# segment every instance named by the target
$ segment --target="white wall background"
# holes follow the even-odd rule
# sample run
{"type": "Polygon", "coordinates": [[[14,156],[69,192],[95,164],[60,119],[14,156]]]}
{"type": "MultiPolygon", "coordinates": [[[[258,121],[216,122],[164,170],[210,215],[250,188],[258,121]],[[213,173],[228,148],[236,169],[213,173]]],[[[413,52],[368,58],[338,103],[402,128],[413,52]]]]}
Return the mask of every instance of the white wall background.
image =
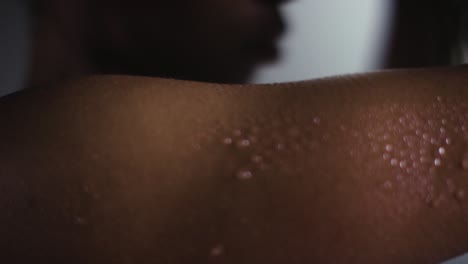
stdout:
{"type": "Polygon", "coordinates": [[[381,66],[385,45],[390,28],[392,9],[392,0],[297,0],[284,5],[284,13],[288,23],[289,31],[281,43],[283,50],[283,57],[279,63],[262,67],[252,80],[257,83],[293,81],[333,75],[359,72],[375,70],[381,66]]]}

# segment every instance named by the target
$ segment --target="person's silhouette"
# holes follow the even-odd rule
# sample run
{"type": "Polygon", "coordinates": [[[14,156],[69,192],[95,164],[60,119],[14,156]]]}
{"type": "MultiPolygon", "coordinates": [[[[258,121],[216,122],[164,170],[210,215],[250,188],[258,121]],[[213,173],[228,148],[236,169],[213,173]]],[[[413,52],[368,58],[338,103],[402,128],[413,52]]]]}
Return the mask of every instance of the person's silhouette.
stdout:
{"type": "Polygon", "coordinates": [[[31,2],[35,20],[34,57],[31,69],[30,86],[46,85],[69,78],[91,73],[139,75],[228,83],[240,83],[246,81],[255,66],[262,61],[275,59],[278,51],[275,43],[285,27],[278,8],[282,0],[174,0],[170,1],[128,0],[111,1],[107,0],[73,0],[69,1],[53,0],[39,0],[31,2]]]}

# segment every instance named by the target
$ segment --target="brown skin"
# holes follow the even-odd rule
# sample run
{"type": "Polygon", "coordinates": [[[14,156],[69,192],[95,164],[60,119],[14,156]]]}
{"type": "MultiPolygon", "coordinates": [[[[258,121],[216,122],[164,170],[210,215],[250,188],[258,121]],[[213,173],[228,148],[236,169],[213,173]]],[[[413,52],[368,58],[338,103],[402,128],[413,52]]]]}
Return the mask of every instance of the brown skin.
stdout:
{"type": "Polygon", "coordinates": [[[120,0],[116,1],[104,0],[71,0],[66,2],[59,0],[37,0],[33,57],[30,80],[30,86],[49,86],[54,83],[88,74],[115,74],[138,75],[227,83],[238,83],[247,81],[253,70],[259,63],[274,60],[278,54],[276,42],[285,29],[278,7],[284,0],[175,0],[171,1],[157,0],[120,0]]]}
{"type": "Polygon", "coordinates": [[[95,77],[69,83],[60,87],[27,91],[0,100],[0,171],[0,223],[0,260],[5,263],[400,263],[437,263],[468,251],[468,200],[460,191],[468,189],[468,179],[462,167],[466,144],[463,133],[466,124],[468,71],[463,67],[447,69],[390,72],[277,85],[245,86],[229,86],[159,79],[127,77],[95,77]],[[433,164],[440,145],[445,148],[438,167],[433,164]],[[431,161],[419,161],[422,148],[428,150],[431,161]],[[263,162],[258,163],[251,160],[253,155],[262,155],[263,162]],[[239,170],[250,170],[253,177],[245,173],[239,176],[239,170]],[[226,138],[233,138],[233,145],[227,144],[226,138]],[[398,166],[393,165],[392,158],[398,158],[398,166]],[[410,163],[418,166],[409,171],[410,163]]]}

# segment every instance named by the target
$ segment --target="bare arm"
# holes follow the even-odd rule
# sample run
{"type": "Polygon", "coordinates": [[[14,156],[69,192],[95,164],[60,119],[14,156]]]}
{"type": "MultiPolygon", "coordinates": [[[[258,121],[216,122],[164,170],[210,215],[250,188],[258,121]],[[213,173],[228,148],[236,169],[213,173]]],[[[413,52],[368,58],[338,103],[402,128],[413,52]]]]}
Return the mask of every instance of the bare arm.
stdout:
{"type": "Polygon", "coordinates": [[[466,70],[462,69],[386,73],[268,86],[228,86],[155,79],[122,77],[97,77],[69,84],[64,87],[27,92],[0,100],[0,134],[1,206],[0,245],[5,262],[94,263],[437,263],[468,250],[467,209],[468,174],[464,160],[468,135],[468,93],[463,85],[468,81],[466,70]]]}

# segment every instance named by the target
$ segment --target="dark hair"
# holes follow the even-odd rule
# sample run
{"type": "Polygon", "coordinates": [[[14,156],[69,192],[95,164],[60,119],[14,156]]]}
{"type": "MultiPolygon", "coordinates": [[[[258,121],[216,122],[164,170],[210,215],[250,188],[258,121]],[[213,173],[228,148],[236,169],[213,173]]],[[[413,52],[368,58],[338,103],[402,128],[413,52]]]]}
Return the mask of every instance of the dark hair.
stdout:
{"type": "Polygon", "coordinates": [[[43,0],[25,0],[21,2],[24,2],[29,13],[32,17],[37,17],[41,15],[39,14],[42,14],[43,7],[46,3],[45,4],[43,0]]]}
{"type": "Polygon", "coordinates": [[[390,50],[387,56],[387,61],[386,66],[389,68],[402,68],[436,66],[448,65],[454,63],[454,58],[461,57],[461,52],[460,48],[462,40],[461,31],[464,26],[467,7],[468,6],[465,0],[447,0],[443,1],[437,0],[416,1],[400,0],[396,0],[394,23],[390,46],[390,50]]]}

